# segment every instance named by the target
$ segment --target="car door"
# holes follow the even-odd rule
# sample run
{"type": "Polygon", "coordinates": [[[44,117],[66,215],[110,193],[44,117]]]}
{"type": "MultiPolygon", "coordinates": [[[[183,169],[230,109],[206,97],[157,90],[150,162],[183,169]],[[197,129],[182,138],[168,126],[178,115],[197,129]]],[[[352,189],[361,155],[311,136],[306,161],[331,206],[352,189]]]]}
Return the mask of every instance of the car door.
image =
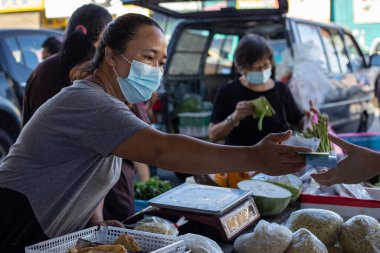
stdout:
{"type": "Polygon", "coordinates": [[[294,34],[294,44],[311,43],[322,53],[319,55],[320,67],[324,70],[326,75],[333,86],[334,92],[325,97],[325,101],[317,106],[321,111],[328,114],[334,129],[338,132],[347,132],[366,131],[371,123],[373,114],[373,107],[370,101],[373,96],[372,88],[374,80],[369,79],[369,70],[366,66],[363,54],[351,34],[339,26],[316,23],[303,20],[288,18],[294,34]]]}

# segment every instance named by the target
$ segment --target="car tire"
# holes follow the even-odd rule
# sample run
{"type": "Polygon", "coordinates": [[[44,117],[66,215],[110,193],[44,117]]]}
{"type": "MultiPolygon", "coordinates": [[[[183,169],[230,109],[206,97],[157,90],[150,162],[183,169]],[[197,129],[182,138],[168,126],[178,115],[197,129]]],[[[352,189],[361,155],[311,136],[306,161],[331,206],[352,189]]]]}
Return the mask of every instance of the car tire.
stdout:
{"type": "Polygon", "coordinates": [[[4,130],[0,129],[0,162],[4,159],[13,143],[12,139],[10,137],[4,130]]]}

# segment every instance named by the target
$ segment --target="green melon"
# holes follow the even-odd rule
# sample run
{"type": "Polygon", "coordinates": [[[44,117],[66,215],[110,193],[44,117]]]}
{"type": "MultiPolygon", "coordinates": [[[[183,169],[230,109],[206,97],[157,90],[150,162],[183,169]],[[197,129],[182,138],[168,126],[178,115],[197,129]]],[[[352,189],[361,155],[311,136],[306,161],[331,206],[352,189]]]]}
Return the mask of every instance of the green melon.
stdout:
{"type": "Polygon", "coordinates": [[[262,216],[268,216],[275,215],[279,214],[285,210],[289,203],[292,197],[291,192],[281,187],[274,184],[258,180],[246,180],[238,183],[238,187],[243,190],[251,190],[257,207],[259,211],[262,216]]]}
{"type": "Polygon", "coordinates": [[[271,176],[261,173],[260,173],[251,179],[258,180],[269,182],[275,184],[288,190],[292,193],[292,199],[290,200],[294,201],[298,199],[301,193],[303,184],[302,180],[298,177],[292,174],[283,175],[279,176],[271,176]]]}

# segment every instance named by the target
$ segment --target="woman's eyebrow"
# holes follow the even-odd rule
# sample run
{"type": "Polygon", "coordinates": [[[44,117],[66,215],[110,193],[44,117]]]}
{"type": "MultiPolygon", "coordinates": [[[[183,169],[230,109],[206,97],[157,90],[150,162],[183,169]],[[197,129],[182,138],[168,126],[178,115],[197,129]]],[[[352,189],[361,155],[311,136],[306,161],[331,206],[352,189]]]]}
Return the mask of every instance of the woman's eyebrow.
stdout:
{"type": "MultiPolygon", "coordinates": [[[[159,54],[159,51],[155,49],[144,49],[141,51],[145,52],[152,53],[156,55],[157,54],[159,54]]],[[[167,55],[165,55],[164,57],[166,60],[167,56],[167,55]]]]}

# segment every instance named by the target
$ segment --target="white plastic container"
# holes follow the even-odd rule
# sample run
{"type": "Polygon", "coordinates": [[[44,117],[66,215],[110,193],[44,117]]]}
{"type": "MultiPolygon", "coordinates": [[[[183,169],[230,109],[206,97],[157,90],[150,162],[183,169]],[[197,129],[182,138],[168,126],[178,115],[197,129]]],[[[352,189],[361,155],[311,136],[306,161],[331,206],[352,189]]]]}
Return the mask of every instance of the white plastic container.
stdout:
{"type": "Polygon", "coordinates": [[[48,240],[25,248],[25,253],[67,253],[68,249],[76,246],[77,239],[82,238],[87,240],[104,244],[112,244],[121,234],[127,234],[134,237],[139,243],[142,250],[150,251],[152,253],[182,253],[186,252],[185,242],[174,236],[170,236],[151,233],[120,228],[114,227],[92,227],[87,229],[76,232],[63,236],[48,240]]]}

